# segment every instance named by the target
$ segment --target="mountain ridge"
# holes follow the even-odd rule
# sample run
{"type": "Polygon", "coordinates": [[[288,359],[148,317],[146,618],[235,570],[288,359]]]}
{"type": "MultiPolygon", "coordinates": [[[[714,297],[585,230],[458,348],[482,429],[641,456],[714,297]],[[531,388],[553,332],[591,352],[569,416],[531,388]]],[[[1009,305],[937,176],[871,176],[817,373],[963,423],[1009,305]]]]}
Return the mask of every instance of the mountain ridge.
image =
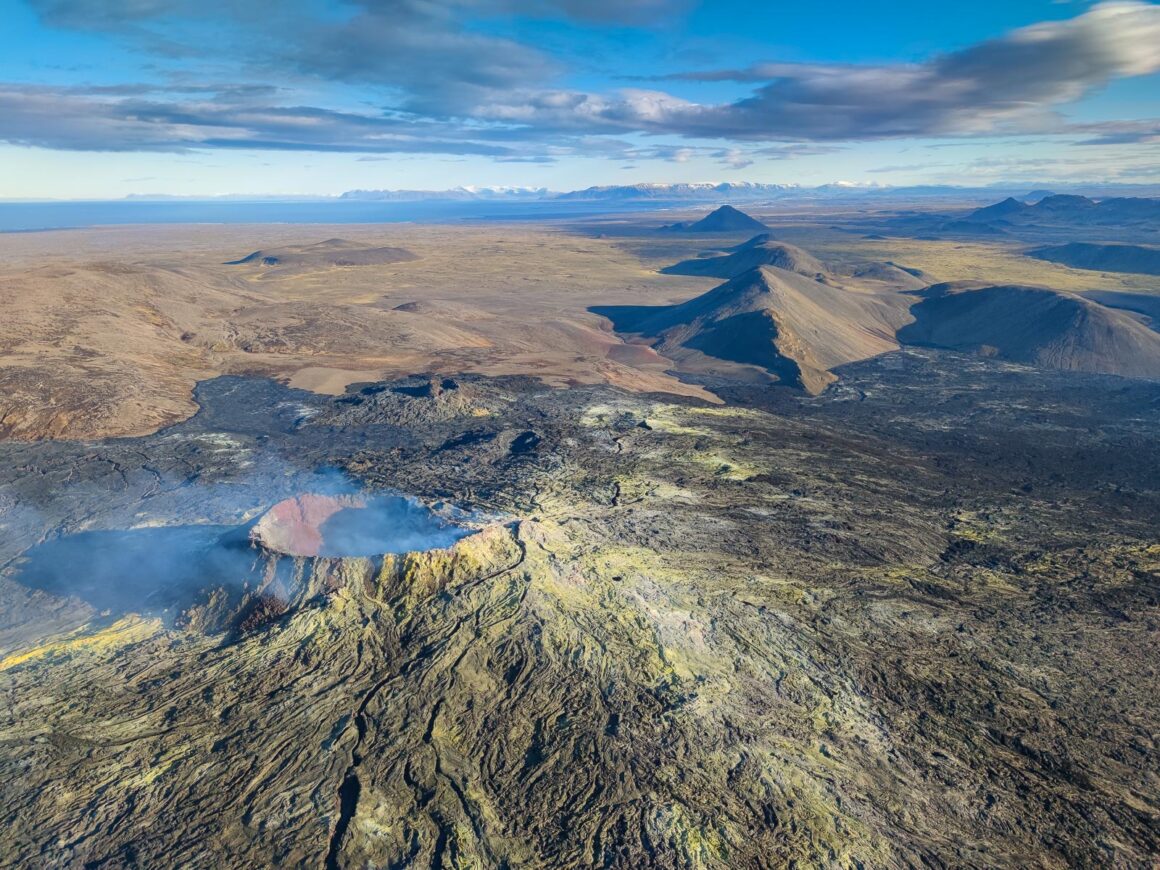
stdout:
{"type": "Polygon", "coordinates": [[[899,349],[893,333],[906,321],[908,300],[899,294],[862,294],[824,284],[794,272],[771,266],[761,266],[747,271],[698,296],[678,305],[628,309],[609,307],[591,309],[612,319],[615,329],[654,338],[653,349],[674,360],[700,369],[705,367],[696,354],[762,369],[781,382],[816,395],[836,379],[831,368],[899,349]]]}

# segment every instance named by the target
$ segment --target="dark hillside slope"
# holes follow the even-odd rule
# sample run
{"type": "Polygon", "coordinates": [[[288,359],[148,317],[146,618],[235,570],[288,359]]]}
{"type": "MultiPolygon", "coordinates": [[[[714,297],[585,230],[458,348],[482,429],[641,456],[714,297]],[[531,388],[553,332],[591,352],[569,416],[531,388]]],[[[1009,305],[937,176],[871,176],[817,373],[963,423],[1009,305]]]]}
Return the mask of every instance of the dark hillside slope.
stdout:
{"type": "Polygon", "coordinates": [[[1077,295],[1041,287],[942,284],[921,292],[922,301],[910,310],[916,320],[898,331],[899,342],[973,352],[1021,363],[1048,368],[1160,379],[1160,336],[1126,312],[1114,310],[1077,295]]]}

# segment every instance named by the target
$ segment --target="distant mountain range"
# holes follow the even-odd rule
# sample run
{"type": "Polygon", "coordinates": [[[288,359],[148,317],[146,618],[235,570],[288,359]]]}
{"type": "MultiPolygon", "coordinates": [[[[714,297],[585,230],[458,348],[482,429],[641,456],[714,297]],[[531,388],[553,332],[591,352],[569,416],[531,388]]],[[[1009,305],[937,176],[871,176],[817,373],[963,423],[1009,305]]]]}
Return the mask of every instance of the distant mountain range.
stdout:
{"type": "MultiPolygon", "coordinates": [[[[354,190],[343,193],[339,199],[361,201],[423,201],[427,200],[484,201],[587,202],[693,203],[756,202],[782,200],[828,200],[871,197],[884,199],[965,198],[985,201],[1007,194],[1022,204],[1049,194],[1046,190],[1027,191],[1027,187],[997,186],[977,188],[942,185],[895,187],[839,182],[812,187],[795,184],[776,184],[749,182],[725,182],[721,183],[643,183],[624,185],[598,186],[567,192],[551,191],[545,188],[507,187],[464,187],[441,191],[395,190],[354,190]]],[[[1083,191],[1094,196],[1112,196],[1129,192],[1160,196],[1160,185],[1125,185],[1121,186],[1086,186],[1083,191]]]]}
{"type": "Polygon", "coordinates": [[[681,200],[714,202],[724,200],[740,201],[777,198],[802,192],[803,188],[795,184],[770,184],[746,182],[727,183],[681,183],[673,184],[649,183],[609,186],[596,186],[576,191],[556,194],[552,197],[561,200],[610,201],[639,200],[681,200]]]}
{"type": "Polygon", "coordinates": [[[465,187],[442,191],[356,190],[343,193],[340,198],[346,200],[375,201],[397,201],[439,199],[448,200],[521,200],[570,202],[575,201],[623,201],[678,200],[696,202],[718,202],[724,200],[756,200],[777,198],[804,190],[797,185],[788,184],[736,183],[644,183],[627,185],[599,186],[568,192],[549,191],[543,188],[465,187]]]}
{"type": "Polygon", "coordinates": [[[185,201],[208,202],[520,202],[679,204],[684,203],[754,203],[790,200],[820,201],[876,199],[886,201],[915,199],[988,202],[1008,197],[1022,205],[1053,197],[1059,191],[1103,199],[1133,196],[1160,196],[1160,185],[1108,184],[1077,184],[1057,185],[1055,191],[1044,189],[1029,190],[1029,185],[1001,183],[983,187],[940,185],[891,186],[840,181],[816,186],[806,186],[794,183],[724,182],[639,183],[622,185],[594,186],[572,191],[556,191],[541,187],[511,186],[467,186],[438,190],[406,189],[359,189],[347,191],[337,196],[276,194],[176,195],[157,193],[127,195],[124,201],[165,202],[185,201]]]}
{"type": "Polygon", "coordinates": [[[434,200],[446,201],[540,201],[559,196],[544,188],[510,187],[479,187],[470,186],[437,191],[421,190],[353,190],[342,193],[338,198],[342,200],[355,201],[395,201],[406,202],[434,200]]]}

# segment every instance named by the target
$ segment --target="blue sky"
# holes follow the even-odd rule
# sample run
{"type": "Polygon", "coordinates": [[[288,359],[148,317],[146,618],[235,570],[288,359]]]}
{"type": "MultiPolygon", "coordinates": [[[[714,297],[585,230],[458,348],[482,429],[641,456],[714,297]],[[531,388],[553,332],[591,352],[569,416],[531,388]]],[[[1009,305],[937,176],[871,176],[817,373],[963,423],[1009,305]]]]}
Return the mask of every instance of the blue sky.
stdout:
{"type": "Polygon", "coordinates": [[[440,189],[460,185],[542,186],[559,189],[643,181],[744,180],[812,185],[842,180],[861,183],[1160,182],[1160,4],[980,0],[969,5],[912,1],[804,3],[671,0],[0,0],[0,198],[100,198],[132,194],[331,194],[354,188],[440,189]]]}

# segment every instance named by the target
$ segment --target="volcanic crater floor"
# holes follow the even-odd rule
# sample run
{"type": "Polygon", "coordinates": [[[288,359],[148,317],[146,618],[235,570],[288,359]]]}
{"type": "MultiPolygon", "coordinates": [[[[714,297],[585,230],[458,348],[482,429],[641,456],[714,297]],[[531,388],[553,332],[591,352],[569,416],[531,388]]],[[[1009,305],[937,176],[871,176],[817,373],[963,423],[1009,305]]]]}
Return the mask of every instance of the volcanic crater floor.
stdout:
{"type": "Polygon", "coordinates": [[[354,386],[332,398],[253,378],[221,377],[199,384],[195,417],[151,436],[86,442],[0,443],[0,816],[4,863],[15,866],[620,867],[1148,866],[1160,847],[1160,775],[1155,698],[1160,696],[1160,386],[1108,377],[1049,373],[936,351],[908,350],[843,368],[840,382],[815,398],[780,389],[706,383],[726,404],[589,386],[553,390],[525,377],[442,376],[354,386]],[[297,589],[260,612],[226,605],[237,566],[185,576],[172,564],[173,536],[233,534],[251,572],[257,539],[283,555],[268,575],[297,589]],[[324,518],[404,492],[443,519],[403,547],[364,546],[366,526],[344,527],[358,546],[328,549],[324,518]],[[451,531],[469,516],[472,535],[451,531]]]}

